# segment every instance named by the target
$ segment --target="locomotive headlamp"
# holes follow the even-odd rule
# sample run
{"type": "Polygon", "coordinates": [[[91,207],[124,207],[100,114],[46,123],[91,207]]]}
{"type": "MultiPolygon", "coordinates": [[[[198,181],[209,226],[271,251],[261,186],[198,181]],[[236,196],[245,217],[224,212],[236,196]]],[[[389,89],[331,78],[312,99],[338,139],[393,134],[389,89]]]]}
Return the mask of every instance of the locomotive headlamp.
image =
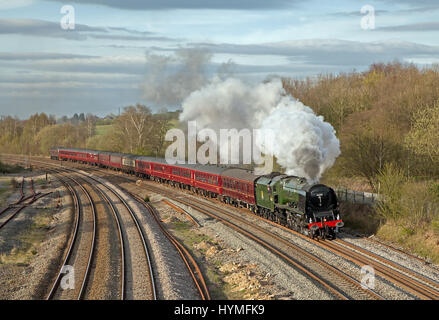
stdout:
{"type": "Polygon", "coordinates": [[[341,221],[340,221],[336,223],[336,227],[340,228],[344,226],[344,223],[341,221]]]}

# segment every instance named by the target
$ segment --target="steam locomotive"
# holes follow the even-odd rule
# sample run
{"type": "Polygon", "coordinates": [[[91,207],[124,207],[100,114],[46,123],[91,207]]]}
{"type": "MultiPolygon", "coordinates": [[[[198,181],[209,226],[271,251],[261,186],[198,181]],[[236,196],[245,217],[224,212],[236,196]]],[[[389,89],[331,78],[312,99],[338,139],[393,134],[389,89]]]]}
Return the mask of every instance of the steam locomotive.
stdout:
{"type": "Polygon", "coordinates": [[[102,151],[57,147],[50,150],[51,159],[78,162],[110,169],[167,184],[178,188],[190,190],[195,193],[206,197],[215,198],[222,202],[236,206],[247,208],[257,215],[297,231],[312,238],[329,239],[335,239],[337,230],[344,225],[340,217],[338,200],[333,188],[320,184],[311,185],[304,178],[273,172],[267,175],[256,175],[247,170],[233,167],[195,164],[168,164],[165,159],[102,151]]]}

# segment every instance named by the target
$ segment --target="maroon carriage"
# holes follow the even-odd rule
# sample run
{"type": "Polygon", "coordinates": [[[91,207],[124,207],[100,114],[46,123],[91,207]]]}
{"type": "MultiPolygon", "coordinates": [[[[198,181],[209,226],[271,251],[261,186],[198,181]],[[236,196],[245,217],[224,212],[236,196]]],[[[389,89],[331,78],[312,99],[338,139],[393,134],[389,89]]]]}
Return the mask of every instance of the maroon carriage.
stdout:
{"type": "Polygon", "coordinates": [[[198,191],[205,195],[215,197],[222,194],[221,183],[221,174],[227,167],[220,166],[206,165],[197,164],[193,165],[186,165],[191,168],[193,180],[193,187],[198,191]]]}
{"type": "Polygon", "coordinates": [[[256,202],[254,188],[254,182],[259,176],[254,174],[248,170],[237,168],[230,168],[221,173],[222,183],[222,200],[227,203],[230,203],[247,207],[252,208],[256,206],[256,202]]]}

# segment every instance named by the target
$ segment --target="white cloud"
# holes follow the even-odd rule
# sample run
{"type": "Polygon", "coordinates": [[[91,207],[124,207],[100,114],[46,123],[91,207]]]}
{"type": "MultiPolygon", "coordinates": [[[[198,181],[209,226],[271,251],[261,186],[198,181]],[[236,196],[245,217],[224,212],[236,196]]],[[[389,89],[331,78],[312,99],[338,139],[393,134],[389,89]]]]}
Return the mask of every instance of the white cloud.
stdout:
{"type": "Polygon", "coordinates": [[[15,9],[13,8],[25,7],[30,5],[34,3],[34,0],[12,0],[14,1],[8,0],[0,0],[0,10],[15,9]]]}

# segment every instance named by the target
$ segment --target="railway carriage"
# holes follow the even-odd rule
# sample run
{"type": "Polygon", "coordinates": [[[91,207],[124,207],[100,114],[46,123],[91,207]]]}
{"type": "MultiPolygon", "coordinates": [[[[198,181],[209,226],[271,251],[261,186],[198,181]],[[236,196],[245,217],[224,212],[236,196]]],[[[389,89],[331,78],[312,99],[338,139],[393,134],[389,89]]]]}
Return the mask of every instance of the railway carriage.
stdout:
{"type": "Polygon", "coordinates": [[[208,196],[214,198],[222,194],[222,183],[221,176],[222,172],[226,170],[228,167],[220,166],[195,164],[191,166],[192,175],[193,179],[193,183],[192,187],[194,192],[203,194],[204,196],[208,196]]]}
{"type": "Polygon", "coordinates": [[[158,182],[167,182],[172,180],[172,173],[171,168],[172,166],[167,163],[165,159],[150,157],[140,156],[135,159],[136,170],[135,168],[136,174],[141,177],[145,177],[154,180],[158,182]]]}
{"type": "Polygon", "coordinates": [[[147,178],[149,179],[151,175],[151,164],[150,159],[152,158],[140,156],[135,159],[135,170],[136,176],[141,177],[147,178]]]}
{"type": "Polygon", "coordinates": [[[49,150],[50,158],[53,160],[59,160],[59,152],[60,148],[58,147],[53,147],[49,150]]]}
{"type": "Polygon", "coordinates": [[[98,151],[92,150],[73,148],[67,148],[59,147],[57,148],[52,148],[50,153],[51,153],[51,159],[69,160],[74,162],[78,162],[91,164],[96,165],[98,164],[98,151]]]}
{"type": "Polygon", "coordinates": [[[254,189],[255,181],[259,176],[254,174],[250,171],[243,169],[235,168],[231,168],[226,170],[221,174],[222,184],[222,197],[219,199],[224,202],[249,208],[253,211],[256,209],[256,204],[255,193],[254,189]]]}
{"type": "Polygon", "coordinates": [[[111,168],[118,171],[122,170],[122,159],[124,155],[121,153],[110,153],[109,164],[110,168],[111,168]]]}
{"type": "Polygon", "coordinates": [[[121,170],[122,168],[122,157],[123,155],[119,153],[107,152],[99,151],[99,165],[102,167],[106,168],[110,168],[114,170],[121,170]]]}
{"type": "Polygon", "coordinates": [[[122,171],[128,174],[135,174],[136,170],[136,156],[128,154],[124,154],[122,157],[122,171]]]}
{"type": "Polygon", "coordinates": [[[91,163],[89,164],[96,165],[96,167],[99,163],[99,153],[98,151],[90,150],[86,150],[87,154],[86,162],[91,163]]]}
{"type": "Polygon", "coordinates": [[[153,158],[150,163],[151,171],[151,177],[155,180],[162,183],[170,181],[172,176],[171,167],[164,159],[157,158],[153,158]]]}
{"type": "Polygon", "coordinates": [[[59,150],[59,156],[61,160],[70,160],[74,162],[78,162],[85,163],[87,162],[87,153],[86,151],[82,149],[70,148],[62,148],[60,149],[59,150]]]}
{"type": "Polygon", "coordinates": [[[171,185],[181,187],[179,188],[187,189],[191,189],[192,186],[193,188],[193,173],[191,165],[177,164],[175,165],[171,165],[171,178],[172,180],[171,185]]]}

